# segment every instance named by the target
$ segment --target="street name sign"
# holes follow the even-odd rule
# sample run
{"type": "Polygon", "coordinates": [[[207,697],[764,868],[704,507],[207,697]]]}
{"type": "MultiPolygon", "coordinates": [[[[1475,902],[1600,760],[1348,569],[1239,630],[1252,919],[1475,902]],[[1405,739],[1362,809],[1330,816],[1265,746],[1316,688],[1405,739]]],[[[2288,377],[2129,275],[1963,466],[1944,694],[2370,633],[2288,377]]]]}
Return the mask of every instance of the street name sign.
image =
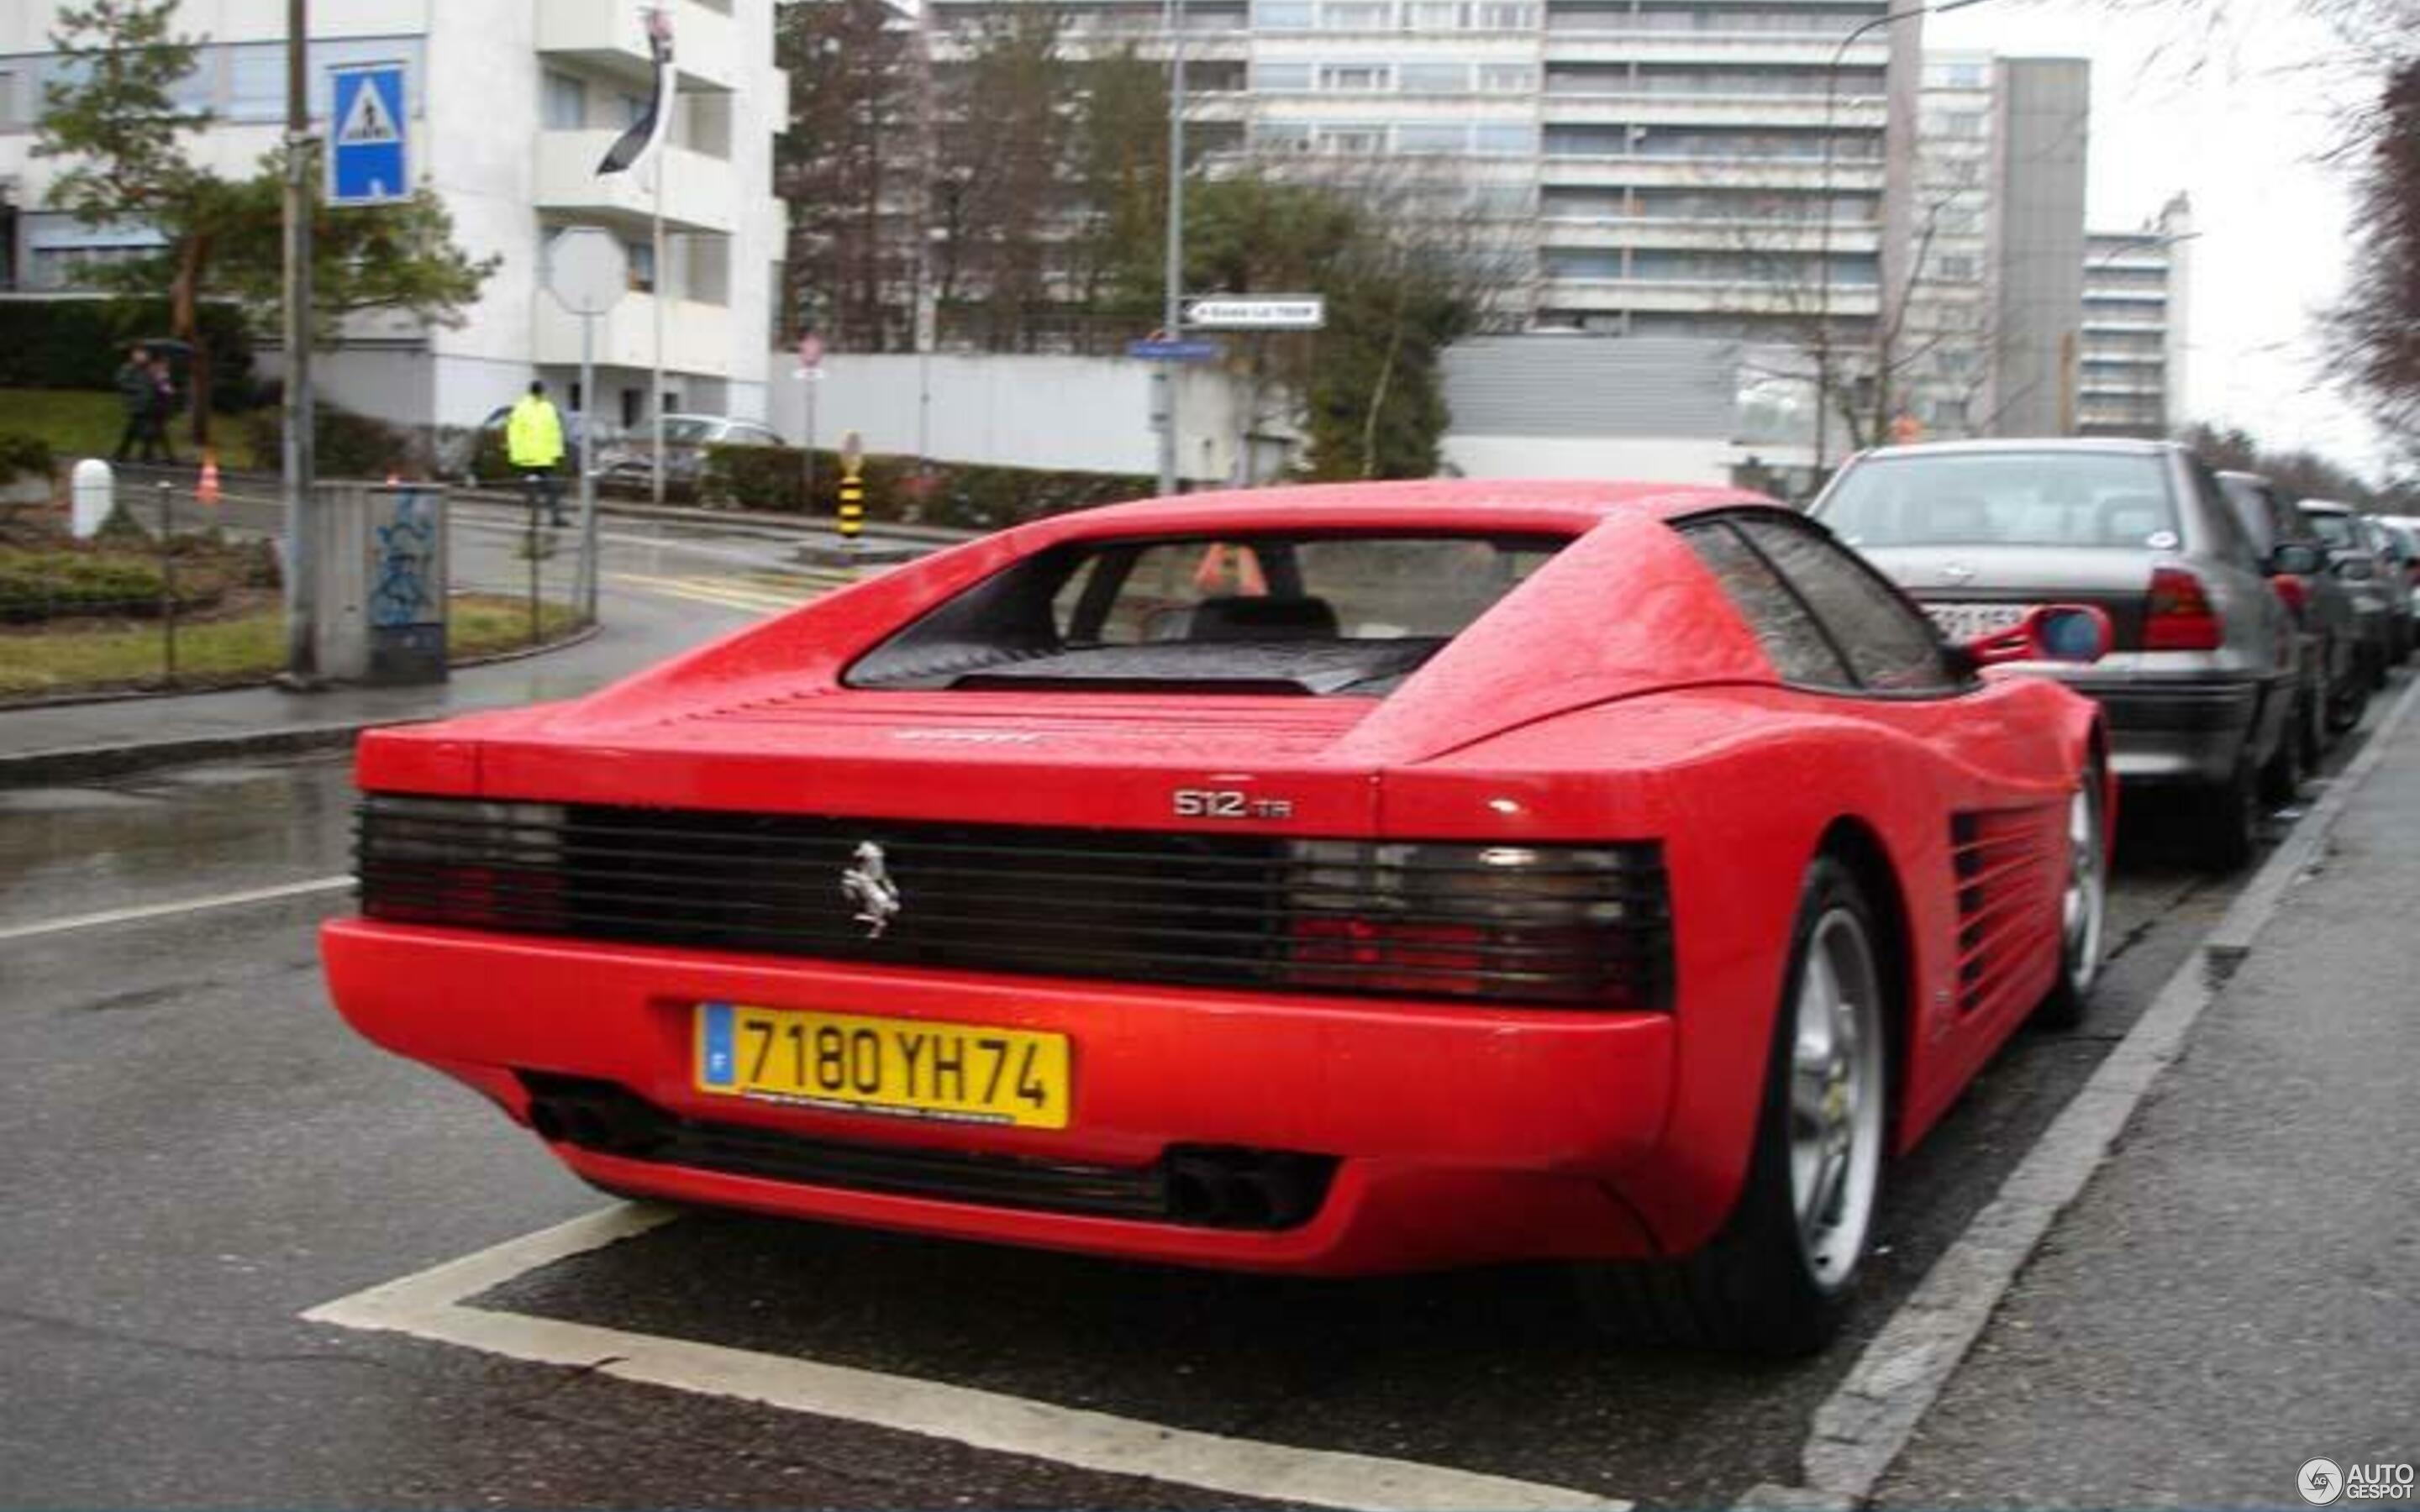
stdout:
{"type": "Polygon", "coordinates": [[[1318,330],[1325,326],[1325,300],[1321,295],[1206,296],[1187,302],[1183,316],[1187,326],[1202,329],[1255,330],[1318,330]]]}
{"type": "Polygon", "coordinates": [[[327,177],[329,204],[339,208],[395,204],[411,198],[406,122],[405,65],[393,62],[346,66],[333,69],[334,124],[327,177]]]}
{"type": "Polygon", "coordinates": [[[1151,361],[1176,362],[1210,362],[1218,360],[1224,350],[1218,342],[1206,340],[1135,340],[1128,343],[1125,352],[1129,358],[1151,361]]]}

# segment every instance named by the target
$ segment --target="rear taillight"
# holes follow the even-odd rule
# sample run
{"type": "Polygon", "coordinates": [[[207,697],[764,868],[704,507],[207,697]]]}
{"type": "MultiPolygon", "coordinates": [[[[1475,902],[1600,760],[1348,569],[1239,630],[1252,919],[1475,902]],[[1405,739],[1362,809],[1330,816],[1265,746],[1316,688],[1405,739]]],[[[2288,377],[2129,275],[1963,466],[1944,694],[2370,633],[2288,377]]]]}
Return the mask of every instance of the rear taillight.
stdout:
{"type": "Polygon", "coordinates": [[[566,918],[560,838],[564,810],[551,805],[487,803],[380,795],[360,810],[357,850],[364,915],[391,922],[549,933],[564,927],[566,918]]]}
{"type": "Polygon", "coordinates": [[[2154,569],[2149,589],[2142,643],[2146,651],[2203,651],[2218,649],[2223,640],[2223,628],[2199,578],[2182,567],[2164,566],[2154,569]]]}
{"type": "Polygon", "coordinates": [[[1300,987],[1624,1010],[1659,1010],[1670,1006],[1671,934],[1668,897],[1659,847],[1650,844],[1564,846],[1378,843],[1320,841],[1295,843],[1295,872],[1288,892],[1286,980],[1300,987]]]}
{"type": "Polygon", "coordinates": [[[2299,619],[2306,612],[2308,606],[2308,588],[2299,577],[2283,573],[2271,576],[2269,580],[2274,594],[2299,619]]]}

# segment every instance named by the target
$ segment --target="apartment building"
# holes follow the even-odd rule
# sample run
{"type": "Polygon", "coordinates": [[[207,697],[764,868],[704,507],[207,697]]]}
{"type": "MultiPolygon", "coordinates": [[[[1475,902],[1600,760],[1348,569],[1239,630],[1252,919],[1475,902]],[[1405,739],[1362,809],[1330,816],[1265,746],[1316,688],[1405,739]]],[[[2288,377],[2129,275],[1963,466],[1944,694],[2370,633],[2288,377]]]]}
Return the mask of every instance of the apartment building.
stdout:
{"type": "Polygon", "coordinates": [[[1900,409],[1924,437],[2066,435],[2076,430],[2079,332],[2085,311],[2077,273],[2083,256],[2086,162],[2089,140],[2089,65],[2079,59],[2001,57],[1977,53],[1936,54],[1926,60],[1913,193],[1913,270],[1896,342],[1900,409]]]}
{"type": "MultiPolygon", "coordinates": [[[[638,7],[584,0],[349,0],[314,7],[310,58],[315,112],[324,132],[333,97],[331,70],[344,64],[400,61],[408,68],[407,128],[414,174],[446,201],[464,249],[503,262],[461,328],[449,331],[364,321],[318,363],[323,392],[332,401],[404,424],[473,424],[538,376],[575,401],[582,330],[542,288],[543,247],[560,227],[587,224],[615,231],[629,252],[631,289],[597,331],[597,407],[606,421],[634,425],[646,417],[660,330],[669,408],[764,416],[784,211],[771,193],[771,140],[785,119],[786,80],[772,63],[773,0],[669,0],[679,73],[678,104],[658,168],[600,179],[594,171],[608,146],[645,107],[653,68],[638,7]],[[658,267],[652,224],[660,210],[668,253],[658,267]]],[[[158,239],[141,225],[90,229],[39,208],[58,163],[31,156],[43,82],[57,75],[50,4],[21,0],[0,8],[0,188],[16,207],[8,270],[19,294],[71,292],[91,262],[132,255],[158,239]]],[[[248,0],[183,0],[178,28],[207,42],[179,100],[216,116],[191,149],[195,162],[226,176],[247,175],[281,137],[285,106],[284,8],[248,0]]]]}
{"type": "Polygon", "coordinates": [[[2077,421],[2083,435],[2165,437],[2186,423],[2183,408],[2189,309],[2190,242],[2195,237],[2190,200],[2180,193],[2143,227],[2132,232],[2099,232],[2087,236],[2082,272],[2083,300],[2077,421]]]}
{"type": "MultiPolygon", "coordinates": [[[[1187,61],[1188,128],[1219,150],[1264,162],[1386,163],[1489,229],[1488,253],[1515,270],[1506,296],[1509,324],[1612,333],[1758,338],[1812,319],[1820,290],[1843,323],[1869,319],[1879,305],[1888,242],[1888,160],[1911,152],[1920,22],[1886,23],[1884,0],[1187,0],[1178,8],[1187,61]],[[1828,290],[1817,273],[1827,247],[1833,263],[1828,290]]],[[[1068,51],[1132,45],[1148,56],[1167,55],[1166,11],[1126,0],[1063,0],[1068,51]]],[[[1031,0],[930,0],[936,59],[946,67],[985,15],[1031,0]]]]}

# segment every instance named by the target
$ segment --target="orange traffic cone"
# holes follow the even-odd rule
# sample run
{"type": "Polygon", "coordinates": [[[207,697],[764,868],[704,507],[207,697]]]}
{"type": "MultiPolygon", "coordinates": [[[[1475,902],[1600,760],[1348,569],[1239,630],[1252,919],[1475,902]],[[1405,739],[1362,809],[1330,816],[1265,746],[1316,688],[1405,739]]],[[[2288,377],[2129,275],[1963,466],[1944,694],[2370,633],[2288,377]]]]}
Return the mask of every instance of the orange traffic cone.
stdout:
{"type": "Polygon", "coordinates": [[[211,506],[219,504],[222,495],[220,472],[214,450],[206,450],[204,455],[194,493],[196,501],[202,504],[211,506]]]}

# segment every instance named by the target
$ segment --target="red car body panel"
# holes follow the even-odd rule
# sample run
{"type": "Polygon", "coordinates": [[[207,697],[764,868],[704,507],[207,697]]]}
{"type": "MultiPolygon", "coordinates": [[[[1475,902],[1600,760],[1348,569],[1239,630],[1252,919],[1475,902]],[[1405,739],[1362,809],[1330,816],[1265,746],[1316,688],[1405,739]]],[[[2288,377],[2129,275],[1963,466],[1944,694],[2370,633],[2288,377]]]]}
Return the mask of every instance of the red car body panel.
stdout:
{"type": "Polygon", "coordinates": [[[1896,1048],[1896,1143],[1913,1145],[2055,980],[2068,798],[2100,739],[2091,703],[2043,679],[1990,677],[1956,697],[1875,698],[1787,687],[1671,517],[1771,501],[1728,490],[1443,483],[1307,488],[1117,507],[1022,527],[900,569],[571,703],[368,734],[359,749],[359,781],[370,792],[698,810],[1235,834],[1234,822],[1173,818],[1171,790],[1210,782],[1287,799],[1292,817],[1240,827],[1289,836],[1490,841],[1661,841],[1671,898],[1674,984],[1670,1011],[1612,1011],[1239,992],[642,948],[355,919],[327,925],[323,949],[336,1005],[367,1038],[454,1074],[526,1119],[522,1071],[612,1080],[673,1113],[833,1139],[1116,1165],[1147,1163],[1173,1143],[1322,1151],[1342,1162],[1314,1218],[1282,1232],[1215,1230],[762,1180],[554,1148],[577,1171],[615,1188],[809,1217],[1190,1263],[1338,1273],[1514,1258],[1683,1254],[1719,1228],[1743,1182],[1802,879],[1818,851],[1850,838],[1895,924],[1904,1026],[1896,1048]],[[1270,527],[1569,535],[1573,542],[1385,699],[851,690],[844,670],[923,609],[1052,543],[1135,534],[1207,536],[1270,527]],[[690,1012],[709,999],[1059,1031],[1076,1043],[1078,1114],[1063,1131],[927,1124],[723,1098],[693,1088],[690,1012]]]}

